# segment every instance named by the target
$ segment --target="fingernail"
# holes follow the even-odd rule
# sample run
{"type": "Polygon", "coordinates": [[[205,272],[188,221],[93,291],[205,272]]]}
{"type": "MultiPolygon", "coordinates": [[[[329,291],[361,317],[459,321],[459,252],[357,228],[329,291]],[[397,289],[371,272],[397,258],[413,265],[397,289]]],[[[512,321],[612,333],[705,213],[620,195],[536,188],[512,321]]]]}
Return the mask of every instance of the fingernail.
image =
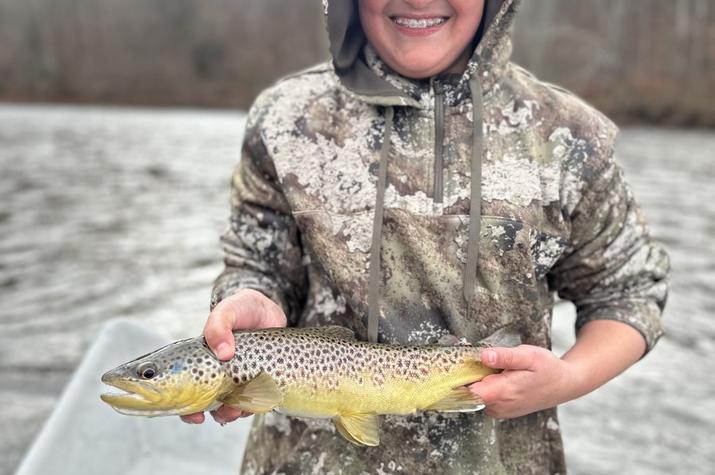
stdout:
{"type": "Polygon", "coordinates": [[[211,414],[213,418],[215,421],[216,422],[222,425],[222,426],[226,424],[228,421],[226,420],[218,413],[214,411],[212,411],[211,414]]]}
{"type": "Polygon", "coordinates": [[[482,354],[481,359],[487,364],[494,364],[496,359],[496,355],[494,351],[488,350],[486,350],[482,352],[482,354]]]}
{"type": "Polygon", "coordinates": [[[223,342],[218,345],[217,350],[216,348],[218,358],[222,360],[226,360],[230,358],[230,348],[228,344],[224,342],[223,342]]]}

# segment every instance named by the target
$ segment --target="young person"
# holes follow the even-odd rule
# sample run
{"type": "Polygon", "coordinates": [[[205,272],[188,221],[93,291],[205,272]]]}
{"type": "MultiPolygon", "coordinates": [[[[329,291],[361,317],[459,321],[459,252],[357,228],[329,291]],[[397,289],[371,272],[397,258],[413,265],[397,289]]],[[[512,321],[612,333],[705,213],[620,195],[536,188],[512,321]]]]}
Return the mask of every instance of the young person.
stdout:
{"type": "MultiPolygon", "coordinates": [[[[465,414],[423,413],[408,417],[384,416],[379,447],[362,449],[344,440],[326,423],[271,414],[256,417],[244,460],[244,473],[521,473],[565,473],[565,463],[555,406],[599,387],[642,357],[661,336],[660,316],[666,297],[667,254],[650,240],[644,220],[614,160],[615,125],[588,105],[563,89],[544,83],[510,61],[510,31],[517,5],[514,0],[336,0],[325,3],[333,61],[288,77],[261,94],[249,112],[241,161],[233,179],[231,227],[223,237],[226,268],[215,284],[211,312],[204,331],[209,344],[222,360],[233,356],[231,329],[284,326],[344,325],[362,338],[388,343],[430,344],[448,333],[475,343],[505,326],[519,331],[523,345],[484,351],[483,362],[503,371],[469,387],[487,403],[485,412],[465,414]],[[577,343],[560,359],[550,352],[550,324],[555,292],[577,304],[577,343]]],[[[225,406],[213,415],[218,422],[228,422],[241,414],[225,406]]],[[[202,422],[202,413],[185,417],[185,421],[202,422]]]]}

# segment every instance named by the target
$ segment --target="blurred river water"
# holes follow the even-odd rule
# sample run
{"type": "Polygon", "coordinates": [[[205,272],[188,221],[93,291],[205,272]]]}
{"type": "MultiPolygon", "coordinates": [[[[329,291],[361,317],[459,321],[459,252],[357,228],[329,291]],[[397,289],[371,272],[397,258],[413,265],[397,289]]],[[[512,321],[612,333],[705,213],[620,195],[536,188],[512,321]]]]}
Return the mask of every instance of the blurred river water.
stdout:
{"type": "MultiPolygon", "coordinates": [[[[236,112],[49,106],[0,105],[0,401],[0,474],[10,474],[58,399],[59,393],[104,321],[120,316],[142,319],[174,339],[199,334],[208,311],[210,284],[222,267],[218,239],[228,215],[228,187],[231,170],[238,160],[245,115],[236,112]]],[[[626,128],[621,135],[618,152],[628,178],[649,219],[655,237],[667,244],[673,261],[672,290],[665,319],[666,336],[642,362],[605,387],[560,409],[569,468],[573,474],[643,474],[708,473],[715,464],[715,381],[711,372],[715,343],[715,131],[644,128],[626,128]]],[[[554,322],[555,351],[560,354],[573,342],[573,317],[561,317],[554,322]]]]}

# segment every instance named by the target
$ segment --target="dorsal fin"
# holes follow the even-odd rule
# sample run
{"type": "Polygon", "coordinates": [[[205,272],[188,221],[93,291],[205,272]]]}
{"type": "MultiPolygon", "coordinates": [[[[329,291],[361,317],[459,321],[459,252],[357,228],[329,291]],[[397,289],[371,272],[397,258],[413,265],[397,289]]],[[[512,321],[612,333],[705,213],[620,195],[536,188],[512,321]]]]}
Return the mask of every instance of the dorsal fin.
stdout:
{"type": "Polygon", "coordinates": [[[489,336],[479,342],[481,346],[498,347],[515,347],[521,345],[521,335],[510,325],[499,329],[489,336]]]}
{"type": "MultiPolygon", "coordinates": [[[[521,337],[517,331],[511,326],[506,326],[499,329],[489,336],[479,341],[477,346],[482,347],[515,347],[521,345],[521,337]]],[[[442,346],[472,346],[472,344],[464,338],[459,338],[451,334],[446,334],[439,338],[437,345],[442,346]]]]}
{"type": "Polygon", "coordinates": [[[437,345],[442,346],[472,346],[465,338],[461,338],[461,339],[456,336],[452,334],[446,334],[438,339],[437,345]]]}

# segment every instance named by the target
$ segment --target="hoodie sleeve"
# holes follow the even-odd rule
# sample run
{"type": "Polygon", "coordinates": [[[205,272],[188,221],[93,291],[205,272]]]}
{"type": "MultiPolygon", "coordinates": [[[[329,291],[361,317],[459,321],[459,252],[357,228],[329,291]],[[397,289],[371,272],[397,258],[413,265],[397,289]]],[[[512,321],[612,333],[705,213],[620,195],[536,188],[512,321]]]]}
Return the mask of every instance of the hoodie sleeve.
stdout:
{"type": "Polygon", "coordinates": [[[560,297],[573,301],[577,308],[576,331],[589,321],[604,319],[620,321],[632,326],[642,334],[647,344],[647,352],[651,349],[662,334],[660,319],[667,295],[667,276],[669,269],[669,259],[663,247],[651,239],[643,214],[637,205],[611,150],[605,156],[583,166],[579,181],[584,185],[567,215],[571,229],[570,244],[564,255],[552,270],[550,277],[560,297]]]}
{"type": "Polygon", "coordinates": [[[300,234],[278,180],[276,171],[261,135],[261,117],[265,111],[264,101],[259,98],[249,112],[247,120],[240,161],[232,177],[231,186],[231,212],[229,226],[221,238],[224,255],[225,268],[214,283],[211,300],[211,309],[223,299],[243,288],[255,289],[263,293],[282,307],[290,325],[296,322],[301,311],[307,290],[307,275],[304,263],[300,234]]]}

